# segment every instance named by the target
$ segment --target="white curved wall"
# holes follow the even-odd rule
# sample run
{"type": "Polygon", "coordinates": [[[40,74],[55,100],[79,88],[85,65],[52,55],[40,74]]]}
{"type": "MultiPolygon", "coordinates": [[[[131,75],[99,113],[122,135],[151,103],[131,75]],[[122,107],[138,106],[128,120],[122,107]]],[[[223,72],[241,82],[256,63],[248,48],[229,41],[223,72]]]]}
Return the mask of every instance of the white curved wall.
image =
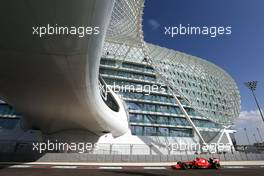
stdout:
{"type": "Polygon", "coordinates": [[[65,0],[38,0],[24,1],[16,0],[15,3],[7,0],[1,2],[0,11],[0,59],[0,96],[3,100],[12,105],[28,119],[34,127],[39,128],[45,133],[53,133],[59,131],[73,129],[86,129],[96,134],[100,134],[104,131],[110,131],[115,136],[119,136],[128,131],[128,124],[126,114],[123,106],[120,100],[115,96],[120,107],[120,112],[114,112],[107,107],[100,96],[98,86],[98,77],[100,60],[102,47],[114,4],[114,0],[81,0],[77,1],[65,0]],[[56,36],[45,36],[41,38],[37,36],[32,35],[32,26],[45,26],[48,24],[57,24],[63,26],[100,26],[100,35],[93,35],[82,38],[64,35],[56,36]]]}

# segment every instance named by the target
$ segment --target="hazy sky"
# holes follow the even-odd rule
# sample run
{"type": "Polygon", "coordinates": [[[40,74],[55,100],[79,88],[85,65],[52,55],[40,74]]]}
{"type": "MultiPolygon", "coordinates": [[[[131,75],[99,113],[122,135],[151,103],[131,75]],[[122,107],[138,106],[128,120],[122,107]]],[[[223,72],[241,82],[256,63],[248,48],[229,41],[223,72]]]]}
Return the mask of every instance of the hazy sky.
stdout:
{"type": "Polygon", "coordinates": [[[264,17],[264,0],[204,0],[200,1],[194,0],[146,0],[144,14],[143,26],[144,30],[145,41],[200,57],[216,64],[228,72],[235,80],[239,88],[241,95],[241,113],[240,118],[235,121],[237,130],[238,142],[243,143],[248,142],[241,136],[244,136],[243,128],[246,127],[253,143],[253,133],[256,133],[257,140],[259,140],[256,127],[260,128],[264,139],[264,125],[259,115],[253,98],[248,89],[244,86],[244,82],[250,80],[257,80],[259,81],[256,93],[262,108],[264,107],[264,17]],[[206,36],[200,36],[194,35],[170,37],[164,34],[165,31],[164,26],[180,26],[178,24],[194,26],[232,26],[232,34],[213,38],[206,36]]]}

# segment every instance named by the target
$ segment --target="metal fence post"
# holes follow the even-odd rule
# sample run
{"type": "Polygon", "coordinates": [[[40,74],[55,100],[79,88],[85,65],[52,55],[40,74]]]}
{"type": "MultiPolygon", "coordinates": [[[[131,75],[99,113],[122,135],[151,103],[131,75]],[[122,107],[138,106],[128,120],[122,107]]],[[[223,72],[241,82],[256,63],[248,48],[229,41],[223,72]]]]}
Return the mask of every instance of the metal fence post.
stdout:
{"type": "Polygon", "coordinates": [[[114,144],[110,144],[110,150],[109,148],[110,154],[111,156],[112,154],[112,145],[114,144]]]}
{"type": "Polygon", "coordinates": [[[134,154],[133,153],[133,144],[130,144],[130,155],[134,154]]]}

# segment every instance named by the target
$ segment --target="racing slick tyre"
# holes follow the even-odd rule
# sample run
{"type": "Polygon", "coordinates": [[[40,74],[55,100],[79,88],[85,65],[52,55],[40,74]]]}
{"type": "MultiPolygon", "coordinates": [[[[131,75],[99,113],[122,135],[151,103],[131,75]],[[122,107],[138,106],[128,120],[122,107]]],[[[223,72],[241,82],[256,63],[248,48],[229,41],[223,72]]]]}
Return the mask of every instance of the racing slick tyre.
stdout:
{"type": "Polygon", "coordinates": [[[220,164],[219,163],[216,163],[212,164],[212,166],[213,169],[217,169],[221,168],[220,164]]]}
{"type": "Polygon", "coordinates": [[[186,163],[182,163],[182,169],[186,170],[190,168],[189,167],[186,163]]]}

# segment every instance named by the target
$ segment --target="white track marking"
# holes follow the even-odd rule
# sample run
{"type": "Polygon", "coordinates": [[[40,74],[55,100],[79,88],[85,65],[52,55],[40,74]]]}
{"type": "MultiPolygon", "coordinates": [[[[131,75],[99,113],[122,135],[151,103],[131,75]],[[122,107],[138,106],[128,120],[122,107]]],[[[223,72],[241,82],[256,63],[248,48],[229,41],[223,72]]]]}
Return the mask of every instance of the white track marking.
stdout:
{"type": "Polygon", "coordinates": [[[78,167],[76,166],[52,166],[51,168],[65,169],[76,169],[78,167]]]}
{"type": "Polygon", "coordinates": [[[30,165],[14,165],[12,166],[7,167],[9,168],[29,168],[33,166],[30,165]]]}
{"type": "Polygon", "coordinates": [[[224,168],[247,168],[244,166],[224,166],[224,168]]]}
{"type": "Polygon", "coordinates": [[[144,169],[158,169],[156,170],[167,169],[164,167],[144,167],[144,169]]]}
{"type": "Polygon", "coordinates": [[[99,167],[99,169],[122,169],[122,167],[99,167]]]}

